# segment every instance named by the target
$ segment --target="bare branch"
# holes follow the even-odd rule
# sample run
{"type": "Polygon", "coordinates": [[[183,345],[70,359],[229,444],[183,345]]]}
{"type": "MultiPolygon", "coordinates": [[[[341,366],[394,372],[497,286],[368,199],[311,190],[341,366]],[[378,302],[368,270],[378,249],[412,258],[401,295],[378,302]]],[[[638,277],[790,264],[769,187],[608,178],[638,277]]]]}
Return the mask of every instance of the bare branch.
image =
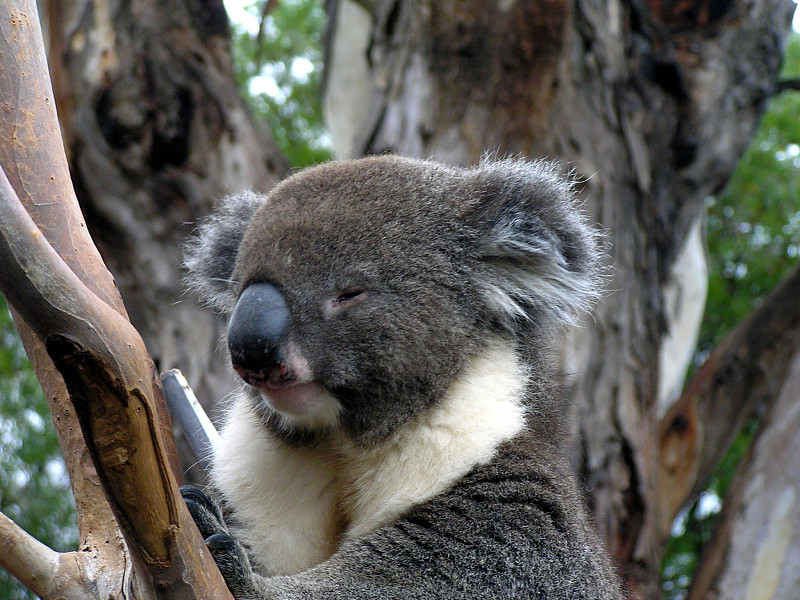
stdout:
{"type": "MultiPolygon", "coordinates": [[[[53,247],[77,275],[101,297],[124,315],[124,308],[114,283],[90,239],[74,194],[61,138],[39,27],[35,1],[0,2],[0,105],[6,107],[0,119],[0,162],[12,186],[34,221],[53,247]]],[[[62,378],[49,358],[41,342],[11,305],[20,336],[40,381],[54,420],[61,425],[56,428],[78,511],[78,523],[82,539],[99,547],[120,534],[106,497],[97,480],[92,461],[86,460],[87,448],[62,378]]]]}
{"type": "Polygon", "coordinates": [[[175,498],[170,492],[175,485],[161,479],[167,467],[161,464],[163,453],[153,446],[151,427],[155,411],[146,399],[153,396],[153,368],[138,334],[128,321],[84,286],[53,249],[27,214],[5,175],[0,168],[0,288],[45,345],[65,379],[87,440],[94,443],[95,460],[112,490],[118,506],[149,559],[157,564],[169,563],[168,540],[177,523],[175,498]],[[140,365],[150,365],[150,374],[136,370],[140,365]],[[104,380],[102,374],[110,374],[115,379],[104,380]]]}
{"type": "Polygon", "coordinates": [[[255,41],[256,54],[255,59],[256,67],[256,71],[260,71],[263,65],[263,40],[266,27],[267,18],[272,11],[278,6],[278,0],[266,0],[263,6],[259,20],[259,25],[255,41]]]}
{"type": "Polygon", "coordinates": [[[703,552],[688,595],[689,600],[726,596],[725,590],[740,589],[748,597],[760,597],[775,600],[789,600],[797,597],[796,575],[800,566],[800,531],[796,526],[800,513],[797,496],[800,485],[800,414],[798,401],[800,386],[800,354],[796,354],[776,402],[771,405],[761,423],[755,440],[747,455],[740,463],[724,501],[714,534],[703,552]]]}
{"type": "Polygon", "coordinates": [[[5,108],[0,122],[0,162],[11,184],[33,220],[53,247],[82,281],[102,299],[125,316],[125,309],[111,275],[107,270],[88,233],[73,190],[61,136],[39,27],[36,3],[30,0],[0,3],[0,104],[5,108]]]}
{"type": "Polygon", "coordinates": [[[791,79],[782,79],[777,81],[775,88],[775,95],[784,91],[791,90],[797,91],[800,90],[800,78],[793,78],[791,79]]]}
{"type": "Polygon", "coordinates": [[[31,536],[0,512],[0,565],[29,589],[39,596],[44,597],[51,584],[51,579],[55,571],[59,558],[57,553],[31,536]]]}
{"type": "MultiPolygon", "coordinates": [[[[140,586],[155,588],[154,597],[187,598],[228,596],[226,589],[178,493],[171,458],[176,456],[158,375],[137,332],[127,320],[115,287],[86,231],[71,185],[53,108],[35,6],[31,0],[0,4],[0,99],[7,108],[0,129],[0,288],[32,331],[27,349],[44,346],[60,371],[94,463],[137,565],[148,569],[137,577],[140,586]],[[26,207],[20,199],[17,190],[24,190],[26,207]],[[12,182],[7,178],[5,169],[12,169],[12,182]],[[31,216],[42,222],[39,228],[31,216]]],[[[76,579],[87,589],[107,586],[105,570],[87,569],[76,579]]],[[[65,566],[86,559],[87,552],[59,556],[65,566]]],[[[123,547],[115,547],[120,563],[127,563],[123,547]]],[[[63,449],[81,454],[84,447],[63,449]]],[[[20,573],[24,582],[36,575],[20,573]]],[[[79,505],[87,499],[75,496],[79,505]]],[[[119,586],[122,579],[110,575],[119,586]]]]}
{"type": "Polygon", "coordinates": [[[752,314],[719,344],[689,384],[681,397],[664,417],[660,427],[660,472],[661,532],[665,536],[675,514],[685,502],[699,492],[716,464],[746,420],[760,407],[775,400],[800,343],[800,265],[791,273],[752,314]]]}
{"type": "MultiPolygon", "coordinates": [[[[89,552],[85,551],[60,553],[54,551],[31,536],[2,513],[0,513],[0,567],[6,570],[40,598],[57,598],[73,600],[104,600],[109,597],[120,597],[114,593],[107,595],[97,586],[88,586],[84,574],[98,569],[101,565],[104,570],[113,570],[113,566],[101,561],[105,557],[99,552],[89,552]]],[[[123,575],[118,573],[119,582],[116,587],[119,588],[123,575]]]]}

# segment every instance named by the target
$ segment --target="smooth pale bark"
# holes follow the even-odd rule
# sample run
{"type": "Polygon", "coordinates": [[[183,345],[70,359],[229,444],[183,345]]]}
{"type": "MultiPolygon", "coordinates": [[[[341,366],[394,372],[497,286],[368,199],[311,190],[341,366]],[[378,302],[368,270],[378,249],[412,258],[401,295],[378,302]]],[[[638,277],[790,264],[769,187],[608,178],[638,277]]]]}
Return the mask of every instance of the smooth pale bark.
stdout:
{"type": "Polygon", "coordinates": [[[768,409],[754,445],[738,471],[727,498],[715,532],[705,551],[688,596],[689,600],[716,598],[723,600],[793,600],[797,598],[800,568],[800,460],[800,356],[796,355],[776,401],[768,409]]]}
{"type": "MultiPolygon", "coordinates": [[[[22,110],[5,110],[0,121],[0,163],[23,204],[48,241],[86,285],[123,315],[124,309],[112,277],[105,268],[91,240],[77,205],[61,140],[44,54],[34,39],[37,22],[36,9],[29,3],[9,3],[0,5],[0,26],[3,30],[3,46],[0,55],[0,101],[5,106],[22,110]]],[[[111,548],[107,558],[109,572],[114,569],[121,579],[124,574],[124,556],[118,552],[125,544],[99,482],[63,381],[41,343],[23,321],[17,317],[16,324],[47,399],[62,449],[78,512],[78,520],[82,546],[92,548],[102,553],[111,548]]]]}

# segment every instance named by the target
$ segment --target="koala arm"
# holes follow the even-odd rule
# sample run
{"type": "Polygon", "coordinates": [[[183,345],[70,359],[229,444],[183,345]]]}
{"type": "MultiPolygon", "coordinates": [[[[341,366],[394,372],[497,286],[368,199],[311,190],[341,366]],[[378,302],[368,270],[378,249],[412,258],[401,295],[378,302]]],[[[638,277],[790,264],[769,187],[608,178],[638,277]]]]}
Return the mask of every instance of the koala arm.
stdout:
{"type": "MultiPolygon", "coordinates": [[[[410,510],[402,517],[357,540],[344,542],[330,559],[297,575],[265,577],[253,572],[243,546],[225,534],[224,524],[219,523],[221,533],[206,540],[236,600],[302,600],[360,598],[390,599],[483,598],[489,589],[493,598],[536,597],[558,600],[567,598],[609,600],[616,598],[617,582],[595,535],[589,528],[566,464],[541,464],[527,452],[509,446],[490,463],[477,468],[448,492],[410,510]]],[[[198,511],[189,503],[202,532],[204,528],[197,515],[198,511]]]]}

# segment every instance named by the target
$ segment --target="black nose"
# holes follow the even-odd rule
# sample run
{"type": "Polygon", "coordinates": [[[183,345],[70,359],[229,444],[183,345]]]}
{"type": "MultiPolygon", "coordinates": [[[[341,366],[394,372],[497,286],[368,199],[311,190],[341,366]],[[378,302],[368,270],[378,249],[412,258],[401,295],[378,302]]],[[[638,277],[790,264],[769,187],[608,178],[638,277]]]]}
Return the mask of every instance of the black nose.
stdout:
{"type": "Polygon", "coordinates": [[[245,371],[266,375],[282,362],[281,347],[288,333],[290,324],[290,314],[285,298],[275,286],[267,283],[254,283],[245,288],[241,294],[231,315],[228,326],[228,345],[233,365],[238,372],[245,371]]]}

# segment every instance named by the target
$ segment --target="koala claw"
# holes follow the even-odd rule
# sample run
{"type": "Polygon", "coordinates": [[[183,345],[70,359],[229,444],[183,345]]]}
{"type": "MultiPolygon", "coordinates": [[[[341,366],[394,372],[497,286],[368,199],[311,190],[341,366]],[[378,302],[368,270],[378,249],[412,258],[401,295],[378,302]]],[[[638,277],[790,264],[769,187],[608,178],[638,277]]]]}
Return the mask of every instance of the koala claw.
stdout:
{"type": "Polygon", "coordinates": [[[202,491],[192,486],[182,486],[180,489],[181,494],[194,521],[201,533],[204,539],[217,533],[228,533],[221,511],[217,505],[202,491]]]}
{"type": "Polygon", "coordinates": [[[241,544],[229,535],[222,533],[217,533],[206,538],[205,542],[228,587],[236,598],[245,598],[258,597],[254,581],[255,577],[245,550],[241,544]]]}
{"type": "Polygon", "coordinates": [[[190,486],[181,486],[180,491],[190,513],[204,539],[207,546],[229,588],[236,598],[244,598],[255,597],[253,580],[254,576],[246,550],[238,541],[229,535],[222,513],[218,505],[206,494],[197,488],[190,486]]]}
{"type": "Polygon", "coordinates": [[[206,538],[205,541],[206,545],[215,557],[224,554],[230,553],[236,551],[236,542],[228,534],[216,533],[206,538]]]}

